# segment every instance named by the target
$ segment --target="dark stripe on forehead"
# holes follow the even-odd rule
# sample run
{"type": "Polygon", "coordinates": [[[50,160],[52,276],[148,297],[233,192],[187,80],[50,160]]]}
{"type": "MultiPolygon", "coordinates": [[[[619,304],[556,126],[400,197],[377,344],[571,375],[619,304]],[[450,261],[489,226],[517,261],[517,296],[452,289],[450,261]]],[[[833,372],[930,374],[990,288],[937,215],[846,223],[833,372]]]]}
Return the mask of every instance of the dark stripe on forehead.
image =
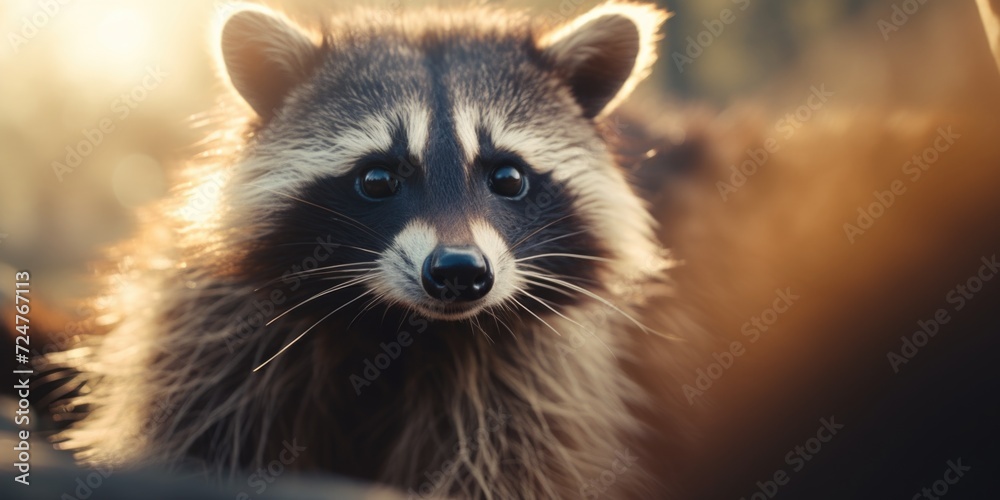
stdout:
{"type": "Polygon", "coordinates": [[[429,92],[431,117],[429,135],[424,164],[427,172],[430,190],[445,197],[443,201],[452,204],[459,201],[461,193],[466,190],[466,171],[462,149],[457,136],[454,115],[454,105],[451,88],[461,83],[456,80],[455,68],[448,56],[453,49],[453,40],[436,40],[425,46],[425,63],[431,80],[429,92]]]}

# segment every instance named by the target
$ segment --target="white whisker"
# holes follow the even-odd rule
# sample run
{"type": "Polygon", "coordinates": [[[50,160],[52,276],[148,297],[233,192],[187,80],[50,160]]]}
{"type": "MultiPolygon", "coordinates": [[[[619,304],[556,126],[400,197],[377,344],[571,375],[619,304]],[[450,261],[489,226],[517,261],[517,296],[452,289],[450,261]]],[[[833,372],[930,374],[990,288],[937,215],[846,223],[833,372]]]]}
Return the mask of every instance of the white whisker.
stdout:
{"type": "MultiPolygon", "coordinates": [[[[350,266],[369,265],[374,264],[374,262],[368,261],[361,261],[363,262],[358,262],[329,266],[282,275],[281,277],[275,278],[264,283],[253,291],[256,292],[272,284],[283,280],[301,276],[305,276],[315,274],[322,274],[321,272],[350,266]]],[[[347,271],[372,270],[374,267],[369,268],[355,269],[344,269],[347,271]]]]}
{"type": "Polygon", "coordinates": [[[501,324],[505,327],[514,339],[517,340],[517,337],[509,325],[498,317],[497,314],[490,310],[486,310],[487,314],[489,314],[494,320],[497,326],[498,331],[501,324]]]}
{"type": "Polygon", "coordinates": [[[523,237],[517,242],[508,249],[508,253],[513,256],[513,251],[526,241],[531,237],[545,229],[552,226],[557,223],[569,218],[572,217],[572,214],[568,214],[553,221],[546,224],[523,237]]]}
{"type": "Polygon", "coordinates": [[[580,323],[568,317],[554,308],[545,301],[523,290],[519,289],[520,293],[534,300],[562,318],[572,323],[591,335],[596,340],[602,344],[615,359],[617,359],[617,357],[608,345],[596,335],[596,333],[580,324],[580,323]]]}
{"type": "Polygon", "coordinates": [[[606,262],[615,262],[611,259],[601,257],[578,254],[562,253],[547,253],[543,254],[533,255],[515,260],[515,262],[524,262],[541,258],[552,257],[558,257],[573,258],[606,262]]]}
{"type": "Polygon", "coordinates": [[[532,311],[521,303],[515,298],[512,297],[509,299],[522,308],[527,312],[533,316],[559,336],[560,336],[561,338],[562,334],[539,316],[532,311]]]}
{"type": "Polygon", "coordinates": [[[587,233],[587,230],[580,230],[556,236],[539,242],[537,242],[522,248],[521,250],[527,250],[551,243],[562,239],[571,237],[587,233]]]}
{"type": "Polygon", "coordinates": [[[478,317],[473,317],[469,319],[471,325],[473,321],[475,321],[475,325],[480,331],[488,340],[491,344],[495,345],[495,343],[489,334],[482,328],[481,324],[478,319],[478,317]]]}
{"type": "Polygon", "coordinates": [[[586,295],[604,304],[620,314],[637,326],[644,332],[654,334],[668,339],[672,337],[659,332],[641,323],[632,316],[602,297],[590,291],[569,282],[544,275],[539,273],[523,272],[524,275],[544,280],[554,284],[564,286],[570,289],[586,295]]]}
{"type": "Polygon", "coordinates": [[[345,307],[371,293],[370,289],[330,312],[299,335],[288,344],[282,348],[275,354],[252,371],[257,372],[288,349],[323,321],[332,315],[345,307]]]}
{"type": "Polygon", "coordinates": [[[383,292],[374,297],[370,300],[363,306],[361,310],[349,323],[345,329],[346,330],[350,329],[354,322],[366,312],[372,308],[381,300],[385,297],[386,293],[383,292]]]}
{"type": "Polygon", "coordinates": [[[382,242],[388,244],[390,243],[385,237],[360,221],[327,207],[296,197],[292,195],[268,188],[263,188],[266,190],[278,195],[324,210],[342,218],[344,221],[349,222],[356,227],[365,231],[374,236],[382,242]]]}
{"type": "Polygon", "coordinates": [[[577,298],[577,295],[575,295],[566,290],[547,284],[536,281],[529,279],[523,280],[527,283],[538,287],[547,289],[563,295],[570,298],[577,298]]]}
{"type": "Polygon", "coordinates": [[[333,287],[322,292],[318,293],[281,313],[276,317],[267,322],[265,326],[269,326],[289,313],[298,308],[316,299],[334,292],[369,281],[374,278],[371,273],[367,273],[359,278],[354,278],[349,281],[333,287]]]}

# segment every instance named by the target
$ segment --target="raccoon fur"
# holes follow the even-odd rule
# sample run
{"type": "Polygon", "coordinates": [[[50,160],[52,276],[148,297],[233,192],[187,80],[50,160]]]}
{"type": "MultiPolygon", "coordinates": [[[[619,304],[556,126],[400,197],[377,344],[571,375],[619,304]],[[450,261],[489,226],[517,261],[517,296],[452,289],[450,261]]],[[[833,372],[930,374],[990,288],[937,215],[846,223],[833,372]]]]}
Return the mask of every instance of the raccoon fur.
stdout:
{"type": "Polygon", "coordinates": [[[608,116],[649,72],[664,12],[649,5],[612,2],[559,26],[545,26],[525,14],[482,8],[390,14],[360,11],[332,18],[316,34],[269,10],[248,6],[227,17],[219,31],[219,57],[225,78],[241,98],[243,114],[215,122],[214,138],[170,199],[146,213],[143,231],[116,251],[117,269],[106,276],[108,293],[94,301],[106,330],[51,358],[78,371],[87,388],[70,403],[89,412],[58,437],[85,464],[120,468],[150,465],[205,474],[224,482],[295,452],[289,469],[341,474],[395,487],[415,497],[530,498],[662,497],[665,485],[645,472],[641,444],[657,437],[643,418],[657,396],[628,373],[635,353],[652,340],[666,346],[678,329],[643,308],[648,298],[671,293],[666,273],[673,261],[656,241],[654,222],[601,132],[608,116]]]}

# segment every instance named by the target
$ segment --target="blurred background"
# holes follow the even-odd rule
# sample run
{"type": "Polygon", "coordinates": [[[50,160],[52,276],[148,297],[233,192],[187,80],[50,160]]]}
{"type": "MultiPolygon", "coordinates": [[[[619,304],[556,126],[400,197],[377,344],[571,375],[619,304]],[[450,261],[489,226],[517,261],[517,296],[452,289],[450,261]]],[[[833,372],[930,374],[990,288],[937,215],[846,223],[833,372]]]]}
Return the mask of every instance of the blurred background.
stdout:
{"type": "MultiPolygon", "coordinates": [[[[702,444],[692,454],[664,452],[661,474],[678,476],[682,498],[751,498],[779,470],[792,471],[785,454],[814,435],[821,419],[833,415],[846,426],[844,434],[781,487],[777,498],[910,498],[939,479],[948,461],[963,457],[974,469],[947,498],[995,498],[998,480],[1000,402],[997,371],[1000,280],[985,284],[941,336],[896,374],[886,357],[939,307],[951,307],[946,294],[976,274],[982,259],[1000,251],[1000,81],[974,1],[854,0],[808,2],[788,0],[677,0],[657,2],[676,14],[667,23],[656,70],[614,122],[617,135],[650,135],[658,141],[656,161],[630,164],[662,225],[660,236],[687,264],[676,272],[681,301],[721,350],[733,340],[747,341],[742,326],[771,306],[776,290],[790,288],[803,298],[693,405],[702,444]],[[844,228],[897,179],[909,189],[863,234],[852,240],[844,228]],[[901,168],[933,145],[943,126],[962,135],[918,183],[901,168]],[[773,138],[781,148],[745,182],[723,196],[719,183],[733,183],[733,169],[773,138]],[[820,107],[803,109],[818,89],[831,93],[820,107]]],[[[56,308],[88,294],[88,266],[105,247],[131,234],[137,209],[164,196],[205,135],[194,126],[227,90],[216,75],[210,43],[212,23],[232,10],[234,3],[190,0],[0,0],[0,249],[0,262],[33,271],[34,290],[56,308]]],[[[599,3],[588,0],[492,1],[499,6],[527,8],[552,24],[573,18],[599,3]]],[[[358,2],[288,0],[269,2],[305,24],[358,2]]],[[[707,355],[669,381],[673,388],[692,383],[713,360],[707,355]]],[[[413,0],[363,2],[393,11],[429,3],[413,0]]]]}
{"type": "MultiPolygon", "coordinates": [[[[192,129],[192,117],[209,110],[224,89],[216,76],[209,39],[212,22],[232,10],[234,3],[193,0],[98,0],[76,1],[4,0],[0,4],[0,31],[6,43],[0,44],[0,152],[0,234],[7,234],[0,248],[0,258],[23,267],[46,270],[41,288],[63,300],[80,294],[75,275],[101,246],[128,235],[135,208],[163,196],[180,164],[195,151],[203,132],[192,129]],[[158,72],[163,78],[144,80],[149,72],[158,72]],[[114,130],[101,132],[102,119],[114,130]]],[[[849,80],[853,93],[848,97],[858,106],[872,101],[887,105],[924,86],[934,88],[949,71],[940,67],[931,80],[920,74],[904,88],[890,87],[883,53],[897,49],[882,41],[874,19],[891,15],[890,2],[868,0],[809,2],[774,0],[679,0],[660,3],[676,14],[667,24],[660,65],[642,91],[722,106],[749,96],[793,103],[801,94],[783,92],[793,68],[843,68],[829,64],[829,57],[853,59],[849,74],[820,74],[824,83],[849,80]],[[728,7],[736,19],[717,36],[697,38],[728,7]],[[677,61],[698,51],[702,53],[688,62],[677,61]],[[690,40],[705,46],[692,52],[690,40]]],[[[582,13],[597,3],[590,0],[494,1],[498,5],[529,8],[555,23],[582,13]]],[[[291,0],[273,3],[306,22],[356,2],[317,0],[291,0]]],[[[941,27],[907,28],[926,32],[928,52],[956,50],[955,43],[941,27]]],[[[420,6],[419,0],[388,0],[363,3],[392,10],[420,6]]],[[[955,15],[933,3],[916,16],[921,21],[955,15]]],[[[934,99],[947,100],[948,96],[932,92],[934,99]]],[[[434,4],[463,5],[469,2],[440,2],[434,4]]]]}

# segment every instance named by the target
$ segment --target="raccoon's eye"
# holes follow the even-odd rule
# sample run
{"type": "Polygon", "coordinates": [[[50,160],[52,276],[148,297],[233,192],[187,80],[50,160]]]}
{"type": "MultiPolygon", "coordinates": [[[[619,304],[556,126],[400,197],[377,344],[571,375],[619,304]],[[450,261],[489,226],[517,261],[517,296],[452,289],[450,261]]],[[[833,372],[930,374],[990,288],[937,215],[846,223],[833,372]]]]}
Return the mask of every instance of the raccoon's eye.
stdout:
{"type": "Polygon", "coordinates": [[[359,188],[363,194],[371,198],[379,199],[388,197],[397,193],[400,186],[400,181],[394,175],[384,168],[378,167],[374,167],[364,172],[359,179],[359,188]]]}
{"type": "Polygon", "coordinates": [[[489,179],[489,185],[491,190],[498,195],[506,197],[515,197],[522,193],[525,185],[525,180],[520,169],[514,166],[509,165],[506,165],[495,168],[491,173],[489,179]]]}

